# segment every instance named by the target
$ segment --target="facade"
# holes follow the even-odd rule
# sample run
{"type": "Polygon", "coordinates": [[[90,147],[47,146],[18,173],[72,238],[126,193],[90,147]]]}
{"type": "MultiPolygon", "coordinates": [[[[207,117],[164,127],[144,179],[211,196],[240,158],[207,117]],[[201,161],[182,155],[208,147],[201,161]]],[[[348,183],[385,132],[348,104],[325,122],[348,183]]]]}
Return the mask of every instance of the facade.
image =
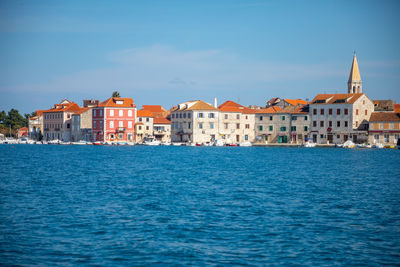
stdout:
{"type": "Polygon", "coordinates": [[[369,138],[368,140],[370,144],[376,144],[378,143],[386,145],[396,145],[400,137],[400,113],[388,112],[373,112],[370,118],[369,125],[369,138]]]}
{"type": "Polygon", "coordinates": [[[321,144],[343,143],[350,139],[355,143],[367,141],[368,127],[368,122],[371,115],[374,110],[374,103],[364,94],[360,93],[358,94],[319,94],[311,101],[310,108],[311,130],[311,135],[313,142],[321,144]]]}
{"type": "Polygon", "coordinates": [[[277,133],[276,127],[274,125],[275,123],[274,118],[275,120],[278,118],[273,115],[275,114],[282,109],[278,106],[273,106],[265,109],[260,109],[255,111],[255,142],[260,143],[270,143],[275,142],[276,137],[277,133]]]}
{"type": "Polygon", "coordinates": [[[155,117],[153,123],[153,136],[158,140],[162,142],[171,142],[171,123],[168,119],[164,118],[159,118],[155,117]]]}
{"type": "Polygon", "coordinates": [[[111,97],[92,108],[92,138],[94,141],[107,142],[131,142],[135,141],[135,130],[136,106],[132,98],[123,98],[111,97]]]}
{"type": "Polygon", "coordinates": [[[29,132],[29,128],[27,127],[23,127],[19,129],[18,130],[18,134],[17,132],[18,138],[27,137],[28,137],[29,132]]]}
{"type": "Polygon", "coordinates": [[[282,108],[289,106],[305,105],[309,103],[308,102],[304,100],[300,99],[282,99],[278,97],[274,98],[273,98],[268,101],[267,100],[266,108],[270,107],[275,106],[282,108]]]}
{"type": "Polygon", "coordinates": [[[243,142],[254,142],[255,135],[254,128],[255,114],[255,110],[250,109],[232,101],[226,101],[218,107],[219,111],[219,123],[218,121],[219,136],[224,142],[229,144],[233,143],[237,144],[243,142]]]}
{"type": "Polygon", "coordinates": [[[207,143],[213,142],[218,139],[219,110],[206,102],[199,100],[194,101],[189,101],[180,104],[171,111],[171,141],[174,142],[207,143]]]}
{"type": "Polygon", "coordinates": [[[81,109],[77,104],[68,100],[64,100],[59,104],[55,104],[53,108],[48,110],[43,110],[43,138],[46,140],[54,140],[56,139],[68,142],[71,141],[71,119],[73,114],[81,109]]]}
{"type": "Polygon", "coordinates": [[[83,140],[84,141],[92,141],[92,110],[89,106],[84,108],[72,115],[71,122],[71,141],[75,142],[83,140]]]}
{"type": "Polygon", "coordinates": [[[139,143],[143,143],[145,138],[153,138],[153,131],[154,117],[153,113],[147,110],[137,110],[136,129],[136,142],[139,143]]]}
{"type": "Polygon", "coordinates": [[[29,138],[33,139],[34,140],[38,140],[42,138],[43,136],[43,110],[36,110],[36,116],[29,118],[28,123],[29,134],[29,138]]]}

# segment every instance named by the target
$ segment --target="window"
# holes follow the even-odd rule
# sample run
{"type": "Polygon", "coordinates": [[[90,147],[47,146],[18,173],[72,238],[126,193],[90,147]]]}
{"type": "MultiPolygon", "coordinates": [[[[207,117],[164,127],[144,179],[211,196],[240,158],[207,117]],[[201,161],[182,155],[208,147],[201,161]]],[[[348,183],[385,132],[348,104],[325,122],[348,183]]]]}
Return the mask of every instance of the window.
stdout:
{"type": "Polygon", "coordinates": [[[188,115],[188,118],[191,118],[191,113],[186,114],[188,115]]]}
{"type": "Polygon", "coordinates": [[[260,116],[259,119],[261,122],[263,120],[263,116],[260,116]]]}
{"type": "Polygon", "coordinates": [[[186,113],[183,113],[183,118],[186,118],[186,113]]]}
{"type": "Polygon", "coordinates": [[[344,114],[347,115],[348,115],[348,109],[346,107],[344,110],[344,114]]]}
{"type": "Polygon", "coordinates": [[[175,114],[171,114],[171,117],[174,118],[175,118],[175,114]]]}
{"type": "Polygon", "coordinates": [[[244,138],[247,142],[248,139],[248,135],[245,135],[244,138]]]}
{"type": "Polygon", "coordinates": [[[228,123],[224,123],[225,130],[226,129],[228,129],[228,123]]]}
{"type": "Polygon", "coordinates": [[[313,109],[313,115],[317,115],[317,109],[313,109]]]}
{"type": "Polygon", "coordinates": [[[263,131],[263,126],[261,124],[259,127],[259,131],[263,131]]]}
{"type": "Polygon", "coordinates": [[[323,139],[324,137],[323,133],[322,135],[321,133],[320,138],[323,139]]]}
{"type": "Polygon", "coordinates": [[[215,114],[213,113],[209,113],[209,118],[215,118],[215,114]]]}
{"type": "Polygon", "coordinates": [[[330,108],[328,112],[329,115],[332,115],[332,111],[334,111],[330,108]]]}
{"type": "Polygon", "coordinates": [[[365,111],[365,115],[368,115],[368,111],[366,109],[365,111]]]}
{"type": "Polygon", "coordinates": [[[142,130],[142,126],[138,126],[138,129],[141,130],[142,130]]]}
{"type": "Polygon", "coordinates": [[[237,114],[236,117],[236,119],[240,119],[240,114],[237,114]]]}
{"type": "Polygon", "coordinates": [[[384,138],[385,143],[389,143],[389,136],[390,135],[386,134],[385,133],[384,138]]]}
{"type": "Polygon", "coordinates": [[[204,116],[204,114],[202,113],[198,113],[198,118],[203,118],[204,116]]]}
{"type": "Polygon", "coordinates": [[[114,116],[114,110],[110,110],[110,116],[114,116]]]}
{"type": "Polygon", "coordinates": [[[337,109],[337,115],[340,115],[340,109],[337,109]]]}
{"type": "Polygon", "coordinates": [[[142,118],[140,116],[139,121],[140,122],[142,122],[142,118]]]}
{"type": "Polygon", "coordinates": [[[124,137],[122,133],[120,133],[119,135],[118,133],[118,138],[121,139],[125,138],[124,137]]]}
{"type": "Polygon", "coordinates": [[[103,111],[104,110],[100,109],[100,116],[103,116],[103,111]]]}
{"type": "Polygon", "coordinates": [[[332,121],[329,121],[328,123],[328,127],[332,127],[332,121]]]}
{"type": "Polygon", "coordinates": [[[149,122],[150,119],[148,118],[146,118],[146,122],[149,122]]]}
{"type": "Polygon", "coordinates": [[[103,126],[103,121],[100,121],[100,127],[102,130],[103,126]]]}
{"type": "Polygon", "coordinates": [[[131,117],[132,117],[132,110],[128,110],[128,116],[131,117]]]}
{"type": "Polygon", "coordinates": [[[356,127],[358,127],[358,121],[356,121],[356,127]]]}
{"type": "Polygon", "coordinates": [[[123,115],[123,110],[119,110],[119,116],[122,117],[123,115]]]}
{"type": "Polygon", "coordinates": [[[304,131],[308,131],[308,127],[306,126],[304,126],[304,131]]]}
{"type": "Polygon", "coordinates": [[[269,116],[269,120],[272,121],[273,120],[273,116],[269,116]]]}
{"type": "Polygon", "coordinates": [[[337,121],[337,127],[340,127],[340,121],[337,121]]]}
{"type": "Polygon", "coordinates": [[[123,121],[119,121],[119,127],[123,127],[123,121]]]}
{"type": "Polygon", "coordinates": [[[236,125],[236,129],[240,129],[240,124],[238,122],[236,125]]]}
{"type": "Polygon", "coordinates": [[[110,128],[114,128],[114,122],[112,121],[110,121],[109,126],[110,124],[110,128]]]}
{"type": "Polygon", "coordinates": [[[93,124],[93,128],[96,128],[96,121],[94,121],[93,124]]]}
{"type": "Polygon", "coordinates": [[[313,121],[313,127],[317,127],[317,121],[313,121]]]}
{"type": "Polygon", "coordinates": [[[304,119],[306,122],[308,120],[308,116],[305,116],[304,119]]]}
{"type": "Polygon", "coordinates": [[[321,109],[320,112],[321,115],[324,115],[324,109],[321,109]]]}
{"type": "Polygon", "coordinates": [[[324,127],[324,121],[320,121],[320,127],[324,127]]]}
{"type": "Polygon", "coordinates": [[[225,114],[224,117],[226,119],[228,119],[228,114],[225,114]]]}
{"type": "Polygon", "coordinates": [[[344,123],[344,127],[348,127],[348,121],[345,121],[344,123]]]}
{"type": "Polygon", "coordinates": [[[356,115],[360,114],[359,113],[358,109],[356,109],[356,115]]]}
{"type": "Polygon", "coordinates": [[[248,129],[250,128],[250,124],[245,124],[245,128],[248,129]]]}
{"type": "Polygon", "coordinates": [[[182,113],[179,113],[179,118],[182,118],[183,117],[182,113]]]}
{"type": "Polygon", "coordinates": [[[295,121],[297,120],[297,116],[292,116],[292,120],[295,121]]]}
{"type": "Polygon", "coordinates": [[[149,130],[149,126],[146,126],[146,130],[149,130]]]}
{"type": "Polygon", "coordinates": [[[374,134],[374,139],[377,141],[379,141],[379,135],[377,133],[375,136],[374,134]]]}
{"type": "Polygon", "coordinates": [[[188,129],[191,129],[191,122],[188,122],[188,129]]]}
{"type": "Polygon", "coordinates": [[[210,123],[210,129],[214,129],[214,123],[210,123]]]}
{"type": "Polygon", "coordinates": [[[93,110],[93,111],[94,116],[98,115],[96,114],[96,110],[93,110]]]}
{"type": "Polygon", "coordinates": [[[269,127],[269,131],[273,131],[273,126],[271,124],[269,127]]]}
{"type": "Polygon", "coordinates": [[[203,129],[203,123],[199,123],[199,125],[198,123],[199,129],[203,129]]]}
{"type": "Polygon", "coordinates": [[[247,114],[245,117],[246,121],[248,118],[247,114]]]}
{"type": "Polygon", "coordinates": [[[285,116],[282,116],[282,120],[284,121],[285,120],[285,116]]]}
{"type": "Polygon", "coordinates": [[[279,129],[283,132],[286,131],[286,127],[282,127],[279,129]]]}
{"type": "Polygon", "coordinates": [[[291,126],[291,131],[295,132],[296,130],[296,126],[291,126]]]}

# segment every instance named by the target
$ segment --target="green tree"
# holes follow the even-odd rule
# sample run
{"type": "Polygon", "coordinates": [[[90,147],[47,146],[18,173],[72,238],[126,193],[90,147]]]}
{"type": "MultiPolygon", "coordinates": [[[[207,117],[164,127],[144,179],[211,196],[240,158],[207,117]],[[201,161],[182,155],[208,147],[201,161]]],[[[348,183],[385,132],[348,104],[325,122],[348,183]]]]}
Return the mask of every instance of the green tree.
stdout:
{"type": "Polygon", "coordinates": [[[112,94],[112,97],[116,97],[119,98],[120,96],[119,92],[118,91],[114,91],[112,94]]]}
{"type": "Polygon", "coordinates": [[[11,109],[8,113],[8,114],[5,121],[5,125],[8,127],[12,126],[10,127],[13,129],[18,129],[20,128],[28,125],[28,120],[21,115],[18,110],[14,109],[11,109]]]}
{"type": "Polygon", "coordinates": [[[5,124],[5,123],[7,116],[6,112],[4,110],[0,112],[0,124],[5,124]]]}

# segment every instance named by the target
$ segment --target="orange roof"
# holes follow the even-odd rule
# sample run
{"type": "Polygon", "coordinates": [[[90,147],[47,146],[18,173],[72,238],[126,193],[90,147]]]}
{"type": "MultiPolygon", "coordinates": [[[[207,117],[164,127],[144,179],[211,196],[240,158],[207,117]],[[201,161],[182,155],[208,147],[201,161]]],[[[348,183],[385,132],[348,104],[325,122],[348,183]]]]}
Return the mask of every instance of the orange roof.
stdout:
{"type": "Polygon", "coordinates": [[[28,131],[29,130],[28,127],[23,127],[19,129],[17,130],[19,131],[28,131]]]}
{"type": "Polygon", "coordinates": [[[80,109],[79,105],[73,102],[69,103],[61,104],[56,104],[54,108],[47,110],[43,110],[43,113],[58,112],[67,112],[65,111],[72,112],[76,112],[80,110],[80,109]]]}
{"type": "Polygon", "coordinates": [[[188,108],[187,110],[216,110],[218,109],[209,104],[201,100],[197,100],[195,104],[188,108]]]}
{"type": "Polygon", "coordinates": [[[272,113],[276,113],[281,110],[281,107],[277,106],[271,106],[273,107],[269,107],[265,109],[261,109],[255,110],[255,113],[258,114],[272,113]]]}
{"type": "Polygon", "coordinates": [[[400,113],[400,104],[394,104],[394,112],[396,113],[400,113]]]}
{"type": "Polygon", "coordinates": [[[153,113],[154,117],[163,118],[165,118],[167,116],[168,112],[160,105],[143,105],[142,108],[143,110],[147,110],[153,113]]]}
{"type": "Polygon", "coordinates": [[[309,110],[309,109],[308,105],[299,105],[295,106],[288,106],[284,108],[277,112],[280,113],[299,114],[308,114],[309,110]]]}
{"type": "Polygon", "coordinates": [[[152,123],[157,124],[169,124],[171,123],[168,119],[164,118],[154,118],[154,122],[152,123]]]}
{"type": "Polygon", "coordinates": [[[136,107],[132,98],[122,98],[112,97],[100,103],[99,104],[98,106],[101,107],[136,107]],[[122,101],[122,104],[117,104],[118,101],[122,101]]]}
{"type": "Polygon", "coordinates": [[[306,105],[307,103],[308,102],[301,99],[282,99],[288,103],[293,106],[302,105],[306,105]]]}
{"type": "Polygon", "coordinates": [[[220,109],[224,107],[243,107],[243,106],[235,102],[231,101],[227,101],[225,102],[218,107],[220,109]]]}
{"type": "Polygon", "coordinates": [[[44,111],[46,110],[36,110],[36,115],[38,116],[42,116],[44,111]]]}
{"type": "Polygon", "coordinates": [[[137,113],[137,117],[154,117],[153,113],[148,110],[146,110],[140,109],[142,110],[138,110],[137,113]]]}
{"type": "Polygon", "coordinates": [[[310,102],[313,104],[352,104],[363,95],[365,95],[362,93],[358,93],[354,94],[319,94],[310,102]]]}
{"type": "Polygon", "coordinates": [[[373,112],[371,115],[369,122],[396,122],[400,121],[400,113],[388,112],[373,112]]]}

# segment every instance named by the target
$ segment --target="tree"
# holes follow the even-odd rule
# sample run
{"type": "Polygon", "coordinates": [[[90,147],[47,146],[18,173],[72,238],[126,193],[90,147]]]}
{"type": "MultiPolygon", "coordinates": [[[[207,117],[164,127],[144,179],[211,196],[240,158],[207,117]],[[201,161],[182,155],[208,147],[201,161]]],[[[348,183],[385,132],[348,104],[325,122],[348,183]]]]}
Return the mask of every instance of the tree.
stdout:
{"type": "Polygon", "coordinates": [[[118,97],[119,99],[120,95],[118,91],[115,91],[112,93],[112,97],[118,97]]]}
{"type": "Polygon", "coordinates": [[[28,125],[28,120],[21,115],[18,110],[14,109],[11,109],[8,113],[8,114],[5,121],[5,125],[14,129],[18,129],[20,128],[28,125]]]}
{"type": "Polygon", "coordinates": [[[0,124],[5,124],[5,123],[7,116],[6,112],[4,110],[0,112],[0,124]]]}

